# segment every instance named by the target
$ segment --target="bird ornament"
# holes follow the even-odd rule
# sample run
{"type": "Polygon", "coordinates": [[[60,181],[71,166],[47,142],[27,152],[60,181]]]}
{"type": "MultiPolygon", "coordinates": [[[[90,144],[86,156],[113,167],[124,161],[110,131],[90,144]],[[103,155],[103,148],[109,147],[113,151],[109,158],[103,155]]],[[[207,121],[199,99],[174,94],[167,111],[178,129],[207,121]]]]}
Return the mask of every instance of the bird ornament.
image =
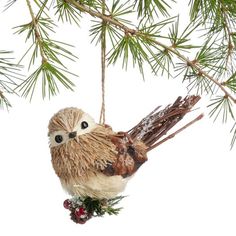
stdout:
{"type": "Polygon", "coordinates": [[[121,208],[113,208],[123,197],[118,195],[125,190],[126,185],[137,171],[147,160],[147,153],[157,146],[159,140],[176,124],[184,117],[201,98],[193,95],[184,98],[178,97],[174,103],[160,110],[160,106],[155,109],[135,126],[126,132],[116,132],[108,125],[97,124],[92,117],[80,109],[73,107],[60,110],[50,119],[48,127],[48,132],[52,162],[52,165],[63,187],[73,197],[64,201],[64,207],[70,210],[71,219],[77,223],[83,224],[94,216],[101,216],[106,213],[111,214],[117,214],[121,208]]]}

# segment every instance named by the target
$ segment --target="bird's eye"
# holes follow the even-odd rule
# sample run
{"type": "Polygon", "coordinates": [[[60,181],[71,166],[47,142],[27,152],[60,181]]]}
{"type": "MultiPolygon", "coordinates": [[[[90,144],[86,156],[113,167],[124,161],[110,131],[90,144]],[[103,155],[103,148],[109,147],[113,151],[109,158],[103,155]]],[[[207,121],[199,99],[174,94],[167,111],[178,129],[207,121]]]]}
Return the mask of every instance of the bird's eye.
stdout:
{"type": "Polygon", "coordinates": [[[56,143],[60,143],[64,140],[63,139],[62,135],[56,135],[55,138],[56,143]]]}
{"type": "Polygon", "coordinates": [[[84,122],[81,122],[81,129],[86,129],[88,127],[88,123],[86,121],[82,121],[84,122]]]}

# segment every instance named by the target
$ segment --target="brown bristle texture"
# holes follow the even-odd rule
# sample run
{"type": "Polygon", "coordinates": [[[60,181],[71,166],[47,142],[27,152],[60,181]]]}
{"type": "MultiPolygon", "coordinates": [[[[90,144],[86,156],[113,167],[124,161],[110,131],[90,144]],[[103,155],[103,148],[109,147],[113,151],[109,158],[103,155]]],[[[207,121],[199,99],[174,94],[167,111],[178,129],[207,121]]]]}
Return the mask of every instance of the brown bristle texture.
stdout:
{"type": "Polygon", "coordinates": [[[128,133],[133,140],[139,140],[143,142],[149,149],[164,135],[175,125],[183,118],[200,99],[200,96],[196,96],[192,95],[193,96],[187,96],[182,99],[182,97],[178,97],[174,103],[168,106],[161,110],[159,110],[160,106],[155,109],[147,116],[139,122],[136,126],[131,129],[128,133]]]}

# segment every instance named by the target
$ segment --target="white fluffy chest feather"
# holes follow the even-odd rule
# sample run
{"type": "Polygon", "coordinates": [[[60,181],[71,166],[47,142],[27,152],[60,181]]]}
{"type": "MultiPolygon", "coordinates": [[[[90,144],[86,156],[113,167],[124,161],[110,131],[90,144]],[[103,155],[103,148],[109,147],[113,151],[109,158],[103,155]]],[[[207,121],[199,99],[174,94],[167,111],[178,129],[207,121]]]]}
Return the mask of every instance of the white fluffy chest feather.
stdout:
{"type": "Polygon", "coordinates": [[[74,196],[88,196],[94,198],[104,199],[108,199],[116,197],[118,194],[124,190],[127,183],[130,178],[123,178],[123,177],[119,175],[111,176],[107,176],[101,173],[97,173],[97,174],[90,177],[86,180],[74,179],[66,183],[63,181],[61,181],[63,188],[70,194],[74,196]]]}

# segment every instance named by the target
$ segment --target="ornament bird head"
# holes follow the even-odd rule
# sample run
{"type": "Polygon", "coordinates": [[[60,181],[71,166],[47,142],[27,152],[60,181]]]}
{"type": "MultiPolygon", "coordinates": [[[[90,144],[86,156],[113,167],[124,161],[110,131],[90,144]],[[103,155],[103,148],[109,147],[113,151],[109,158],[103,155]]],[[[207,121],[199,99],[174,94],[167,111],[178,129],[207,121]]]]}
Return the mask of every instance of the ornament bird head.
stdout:
{"type": "Polygon", "coordinates": [[[88,133],[94,130],[97,126],[95,122],[92,117],[85,113],[80,109],[71,107],[72,108],[66,108],[61,110],[54,115],[51,119],[48,127],[49,131],[50,147],[55,147],[60,145],[65,144],[75,138],[88,133]]]}

